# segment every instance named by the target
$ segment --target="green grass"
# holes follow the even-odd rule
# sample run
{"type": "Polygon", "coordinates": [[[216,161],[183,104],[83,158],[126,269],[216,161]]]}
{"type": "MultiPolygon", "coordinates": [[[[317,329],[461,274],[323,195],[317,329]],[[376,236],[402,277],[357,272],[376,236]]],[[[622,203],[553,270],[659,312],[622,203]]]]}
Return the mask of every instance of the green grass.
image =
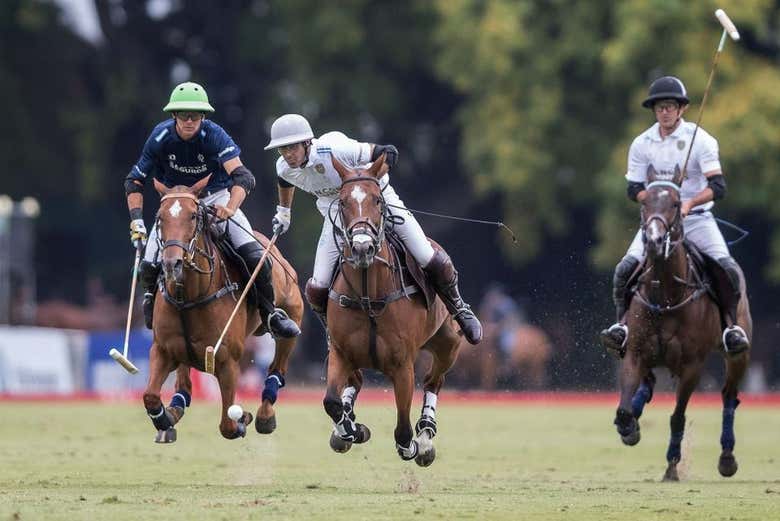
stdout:
{"type": "Polygon", "coordinates": [[[416,519],[633,520],[776,520],[780,509],[780,475],[778,471],[780,411],[769,407],[759,408],[744,404],[737,412],[737,457],[741,469],[730,480],[718,476],[720,408],[702,407],[689,409],[681,483],[660,483],[664,469],[670,407],[651,404],[642,423],[643,440],[634,448],[622,446],[612,424],[614,407],[521,405],[477,406],[448,404],[445,392],[438,408],[437,460],[427,470],[397,458],[392,438],[395,410],[390,404],[358,405],[358,418],[372,428],[372,440],[341,456],[328,448],[330,424],[319,404],[285,404],[283,392],[277,411],[279,426],[274,434],[262,437],[253,431],[242,440],[224,441],[217,431],[218,405],[197,402],[178,426],[179,441],[171,445],[153,444],[153,429],[140,404],[0,403],[0,520],[123,520],[416,519]]]}

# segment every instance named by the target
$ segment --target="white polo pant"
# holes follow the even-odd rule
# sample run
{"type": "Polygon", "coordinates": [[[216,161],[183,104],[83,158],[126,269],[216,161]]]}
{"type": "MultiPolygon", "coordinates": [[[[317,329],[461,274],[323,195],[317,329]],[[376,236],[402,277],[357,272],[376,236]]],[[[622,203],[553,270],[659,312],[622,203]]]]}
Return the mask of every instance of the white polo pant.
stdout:
{"type": "MultiPolygon", "coordinates": [[[[717,260],[726,257],[731,257],[727,245],[712,213],[708,211],[702,214],[695,214],[687,216],[683,221],[684,236],[705,254],[717,260]]],[[[626,253],[641,262],[645,260],[645,245],[642,240],[642,232],[640,228],[626,253]]]]}
{"type": "MultiPolygon", "coordinates": [[[[314,284],[319,287],[328,287],[334,272],[341,248],[334,238],[333,227],[331,219],[327,217],[329,208],[338,227],[343,229],[338,212],[338,202],[331,204],[334,198],[319,198],[316,203],[319,211],[325,218],[317,247],[314,264],[313,273],[314,284]]],[[[394,229],[417,262],[424,267],[429,263],[434,254],[434,250],[421,227],[411,212],[406,209],[404,204],[391,186],[387,185],[382,191],[387,204],[396,206],[387,206],[390,214],[403,217],[403,224],[395,225],[394,229]]]]}

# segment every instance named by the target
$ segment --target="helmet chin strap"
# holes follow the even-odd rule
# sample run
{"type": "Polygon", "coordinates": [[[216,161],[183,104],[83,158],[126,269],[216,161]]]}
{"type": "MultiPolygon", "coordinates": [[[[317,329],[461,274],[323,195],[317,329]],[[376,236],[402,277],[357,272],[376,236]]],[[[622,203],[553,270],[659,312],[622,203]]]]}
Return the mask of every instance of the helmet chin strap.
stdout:
{"type": "Polygon", "coordinates": [[[308,164],[311,145],[311,140],[308,140],[302,143],[305,151],[305,155],[304,159],[299,167],[299,168],[303,168],[308,164]]]}

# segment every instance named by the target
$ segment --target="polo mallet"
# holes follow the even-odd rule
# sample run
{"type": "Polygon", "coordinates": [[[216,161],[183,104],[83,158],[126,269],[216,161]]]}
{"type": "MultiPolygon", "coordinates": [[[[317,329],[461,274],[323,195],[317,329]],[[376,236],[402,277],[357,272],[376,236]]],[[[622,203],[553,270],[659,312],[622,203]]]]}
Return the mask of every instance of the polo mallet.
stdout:
{"type": "Polygon", "coordinates": [[[109,355],[130,373],[134,374],[138,373],[138,368],[127,358],[128,352],[129,334],[135,298],[135,292],[139,265],[141,254],[140,240],[136,250],[132,279],[125,335],[123,353],[121,353],[115,348],[110,348],[109,355]]]}
{"type": "Polygon", "coordinates": [[[727,34],[733,41],[740,41],[740,36],[734,24],[722,9],[717,9],[714,14],[724,29],[717,49],[714,56],[708,80],[700,106],[695,127],[683,167],[683,179],[686,178],[688,162],[696,135],[699,128],[703,112],[717,66],[720,55],[725,45],[727,34]]]}
{"type": "Polygon", "coordinates": [[[224,338],[235,316],[242,305],[247,294],[253,285],[256,278],[265,261],[280,234],[275,232],[267,245],[265,251],[253,272],[237,302],[215,346],[207,346],[205,354],[205,371],[211,374],[215,373],[215,358],[218,351],[222,344],[224,338]]]}

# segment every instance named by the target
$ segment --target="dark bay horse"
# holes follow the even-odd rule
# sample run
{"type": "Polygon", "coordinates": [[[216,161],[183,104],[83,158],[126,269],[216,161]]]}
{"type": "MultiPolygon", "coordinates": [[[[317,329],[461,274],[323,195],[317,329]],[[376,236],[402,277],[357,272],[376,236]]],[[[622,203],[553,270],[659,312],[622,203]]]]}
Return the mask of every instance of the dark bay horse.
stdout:
{"type": "MultiPolygon", "coordinates": [[[[158,431],[155,441],[162,443],[174,442],[176,438],[175,424],[180,420],[191,400],[192,384],[190,377],[190,367],[203,371],[205,348],[215,343],[234,308],[244,280],[235,264],[227,260],[217,246],[211,231],[212,218],[206,206],[198,200],[198,195],[208,182],[208,176],[191,187],[179,186],[169,189],[155,179],[155,187],[162,197],[157,222],[164,279],[155,302],[153,330],[154,338],[150,349],[149,380],[143,398],[147,412],[158,431]],[[176,391],[168,408],[163,407],[160,394],[162,384],[172,370],[177,370],[176,391]]],[[[225,438],[232,439],[245,436],[247,425],[252,422],[252,414],[247,412],[236,422],[227,416],[227,410],[234,402],[239,365],[246,337],[256,331],[261,324],[260,312],[252,305],[246,304],[240,309],[224,339],[223,347],[216,361],[215,373],[222,395],[222,412],[219,430],[225,438]]],[[[276,428],[274,407],[278,390],[283,385],[290,354],[295,344],[294,338],[276,340],[275,357],[269,368],[255,425],[257,432],[270,433],[276,428]]],[[[302,318],[303,302],[295,271],[274,246],[270,254],[273,259],[272,277],[277,303],[299,326],[302,318]]],[[[254,231],[258,240],[267,248],[268,238],[254,231]]]]}
{"type": "MultiPolygon", "coordinates": [[[[748,365],[749,351],[726,355],[722,346],[721,319],[718,307],[694,266],[692,256],[683,242],[683,224],[680,191],[682,175],[678,168],[671,180],[662,180],[651,166],[648,170],[647,195],[641,206],[642,230],[646,246],[646,259],[637,278],[637,289],[627,313],[629,332],[625,355],[620,368],[620,401],[614,422],[625,445],[634,445],[640,441],[639,419],[647,402],[651,400],[655,379],[651,369],[662,365],[678,378],[676,406],[670,420],[671,434],[667,452],[668,466],[663,480],[678,481],[677,465],[681,458],[681,446],[685,425],[685,411],[691,395],[698,383],[705,360],[710,352],[721,352],[725,358],[726,380],[722,390],[723,412],[720,455],[718,469],[721,475],[728,477],[737,473],[737,463],[733,453],[735,443],[734,414],[738,403],[738,388],[748,365]]],[[[752,326],[743,277],[740,284],[742,294],[737,313],[739,323],[752,339],[752,326]]]]}
{"type": "Polygon", "coordinates": [[[354,404],[362,383],[361,368],[371,368],[382,372],[393,384],[397,413],[397,421],[394,435],[398,452],[403,461],[413,459],[421,466],[429,466],[436,456],[432,440],[436,433],[435,413],[437,397],[446,373],[455,362],[461,341],[458,329],[441,300],[435,298],[429,308],[423,295],[404,278],[397,251],[390,247],[385,235],[386,226],[394,219],[385,203],[377,177],[384,163],[383,155],[367,170],[352,170],[333,158],[333,163],[342,180],[338,203],[344,238],[340,272],[334,282],[327,305],[327,319],[329,334],[329,350],[326,394],[323,402],[325,410],[335,424],[329,443],[336,452],[346,452],[354,444],[369,440],[370,431],[364,424],[355,423],[354,404]],[[421,348],[432,353],[432,364],[424,379],[424,403],[414,438],[410,419],[410,411],[414,390],[414,362],[421,348]]]}

